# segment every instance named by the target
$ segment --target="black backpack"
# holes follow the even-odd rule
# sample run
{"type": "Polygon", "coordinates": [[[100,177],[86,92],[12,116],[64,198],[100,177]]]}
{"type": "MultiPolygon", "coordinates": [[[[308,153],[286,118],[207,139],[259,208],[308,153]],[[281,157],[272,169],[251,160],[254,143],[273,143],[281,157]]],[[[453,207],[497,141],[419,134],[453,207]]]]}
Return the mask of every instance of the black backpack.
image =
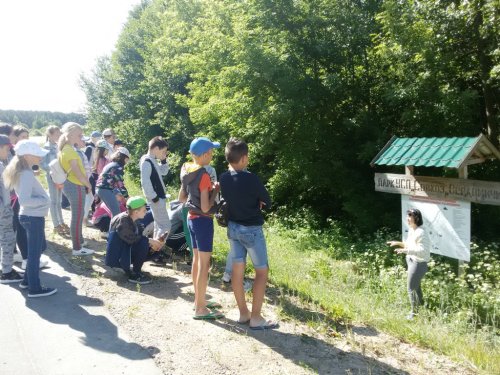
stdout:
{"type": "Polygon", "coordinates": [[[228,205],[226,201],[221,197],[219,203],[216,204],[215,215],[214,215],[217,222],[221,227],[227,227],[228,225],[228,205]]]}

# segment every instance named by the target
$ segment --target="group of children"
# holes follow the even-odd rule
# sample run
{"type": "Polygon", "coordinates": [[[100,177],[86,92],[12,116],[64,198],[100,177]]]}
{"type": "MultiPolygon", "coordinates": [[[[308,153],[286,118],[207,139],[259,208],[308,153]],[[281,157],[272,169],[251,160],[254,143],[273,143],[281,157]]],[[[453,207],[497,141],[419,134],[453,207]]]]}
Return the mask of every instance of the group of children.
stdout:
{"type": "MultiPolygon", "coordinates": [[[[45,232],[45,217],[50,209],[55,230],[61,234],[68,234],[60,211],[61,191],[69,198],[72,214],[70,230],[74,255],[91,255],[93,251],[83,246],[82,223],[89,209],[88,197],[98,196],[109,208],[111,213],[105,262],[109,267],[121,267],[126,273],[129,281],[140,284],[150,284],[150,278],[142,272],[142,266],[152,251],[157,252],[163,247],[172,227],[167,210],[167,196],[163,177],[169,173],[167,142],[161,137],[155,137],[149,142],[148,153],[140,159],[141,185],[145,197],[129,197],[123,182],[123,168],[130,159],[130,153],[123,147],[113,148],[114,132],[107,128],[102,135],[97,132],[92,133],[90,153],[84,146],[82,128],[77,123],[66,123],[60,131],[57,127],[48,128],[46,145],[44,149],[31,140],[23,140],[14,146],[8,136],[0,135],[0,184],[0,239],[2,270],[2,282],[19,282],[20,288],[28,289],[28,297],[48,296],[57,292],[55,288],[42,287],[39,280],[40,255],[46,249],[45,232]],[[27,233],[27,267],[23,278],[12,268],[15,245],[15,236],[12,224],[13,215],[10,196],[14,190],[20,206],[19,221],[27,233]],[[57,158],[68,177],[61,187],[51,181],[48,165],[57,158]],[[144,235],[142,223],[149,208],[154,220],[152,239],[144,235]],[[36,168],[39,164],[46,170],[50,197],[36,178],[36,168]],[[120,207],[120,203],[125,203],[125,212],[120,207]]],[[[221,175],[219,184],[214,170],[210,165],[214,150],[221,145],[201,136],[191,141],[190,150],[193,162],[184,164],[181,173],[181,186],[178,199],[188,211],[187,222],[192,248],[192,278],[195,294],[193,318],[198,320],[217,319],[224,316],[218,309],[222,306],[215,301],[207,301],[206,294],[214,232],[213,216],[216,209],[219,193],[227,203],[228,228],[227,233],[230,245],[231,279],[233,291],[240,311],[239,322],[257,330],[277,328],[277,323],[265,320],[261,314],[269,269],[266,244],[262,228],[264,221],[261,209],[271,206],[269,194],[259,178],[247,170],[249,159],[247,143],[237,139],[230,139],[225,148],[225,156],[230,168],[221,175]],[[248,309],[245,299],[244,276],[247,253],[255,268],[252,309],[248,309]]]]}

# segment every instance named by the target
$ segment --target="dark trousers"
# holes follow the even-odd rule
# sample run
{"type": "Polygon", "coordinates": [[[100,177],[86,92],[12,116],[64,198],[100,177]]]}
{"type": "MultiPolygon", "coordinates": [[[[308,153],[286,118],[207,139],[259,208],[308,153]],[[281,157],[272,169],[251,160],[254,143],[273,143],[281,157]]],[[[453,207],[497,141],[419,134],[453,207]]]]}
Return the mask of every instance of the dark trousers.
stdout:
{"type": "Polygon", "coordinates": [[[19,219],[19,215],[20,207],[18,199],[16,197],[15,203],[13,207],[13,228],[16,233],[16,243],[18,248],[21,253],[23,260],[26,260],[28,257],[28,241],[26,231],[24,227],[20,224],[19,219]]]}
{"type": "Polygon", "coordinates": [[[134,273],[138,273],[141,271],[142,267],[148,256],[149,252],[149,246],[144,246],[144,244],[141,240],[140,242],[131,246],[131,255],[132,269],[134,273]]]}
{"type": "Polygon", "coordinates": [[[46,248],[45,229],[45,217],[37,217],[21,215],[19,217],[20,225],[24,228],[27,234],[28,253],[27,260],[27,267],[24,276],[24,283],[28,285],[29,292],[37,292],[41,290],[41,286],[39,276],[40,257],[42,253],[46,248]]]}
{"type": "Polygon", "coordinates": [[[64,191],[62,195],[62,200],[61,207],[65,209],[70,207],[70,203],[68,199],[64,193],[64,191]]]}

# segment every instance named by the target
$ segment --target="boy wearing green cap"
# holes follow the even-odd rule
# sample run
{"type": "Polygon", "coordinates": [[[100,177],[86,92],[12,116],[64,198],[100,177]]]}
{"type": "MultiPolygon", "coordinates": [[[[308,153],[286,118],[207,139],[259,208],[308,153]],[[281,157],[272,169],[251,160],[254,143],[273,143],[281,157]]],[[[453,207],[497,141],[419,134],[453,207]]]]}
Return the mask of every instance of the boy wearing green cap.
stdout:
{"type": "Polygon", "coordinates": [[[151,283],[151,279],[143,274],[141,270],[149,252],[150,246],[154,251],[158,251],[163,246],[163,242],[148,238],[142,234],[143,228],[137,221],[144,218],[146,211],[146,200],[142,197],[136,196],[128,199],[126,205],[128,210],[113,217],[110,224],[105,261],[106,265],[112,267],[120,267],[124,270],[128,277],[128,282],[139,284],[147,284],[151,283]],[[132,270],[129,268],[132,263],[132,270]]]}
{"type": "Polygon", "coordinates": [[[220,148],[220,143],[210,141],[207,137],[194,138],[189,149],[195,164],[184,165],[181,174],[181,188],[179,194],[179,201],[184,202],[189,211],[188,218],[188,226],[191,238],[193,250],[192,273],[192,278],[195,294],[195,312],[194,319],[217,319],[225,316],[214,309],[220,306],[217,302],[206,302],[206,293],[214,233],[213,218],[215,198],[219,191],[218,183],[213,184],[207,171],[204,166],[209,165],[212,158],[213,148],[220,148]]]}

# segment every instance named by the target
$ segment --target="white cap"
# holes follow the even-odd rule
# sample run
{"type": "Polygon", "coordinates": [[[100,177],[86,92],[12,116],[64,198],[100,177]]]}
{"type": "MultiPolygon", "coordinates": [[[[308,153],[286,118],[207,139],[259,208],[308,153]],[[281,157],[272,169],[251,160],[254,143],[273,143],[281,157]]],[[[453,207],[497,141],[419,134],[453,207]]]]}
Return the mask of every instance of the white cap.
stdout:
{"type": "Polygon", "coordinates": [[[119,153],[126,155],[129,159],[130,157],[130,153],[127,148],[123,147],[119,147],[116,151],[118,153],[119,153]]]}
{"type": "Polygon", "coordinates": [[[31,140],[27,139],[28,140],[23,140],[17,143],[14,148],[15,153],[20,156],[25,155],[31,155],[39,157],[44,157],[50,152],[47,150],[43,149],[35,142],[31,140]]]}
{"type": "Polygon", "coordinates": [[[109,136],[114,135],[114,131],[113,133],[112,129],[105,129],[102,134],[104,136],[109,136]]]}

